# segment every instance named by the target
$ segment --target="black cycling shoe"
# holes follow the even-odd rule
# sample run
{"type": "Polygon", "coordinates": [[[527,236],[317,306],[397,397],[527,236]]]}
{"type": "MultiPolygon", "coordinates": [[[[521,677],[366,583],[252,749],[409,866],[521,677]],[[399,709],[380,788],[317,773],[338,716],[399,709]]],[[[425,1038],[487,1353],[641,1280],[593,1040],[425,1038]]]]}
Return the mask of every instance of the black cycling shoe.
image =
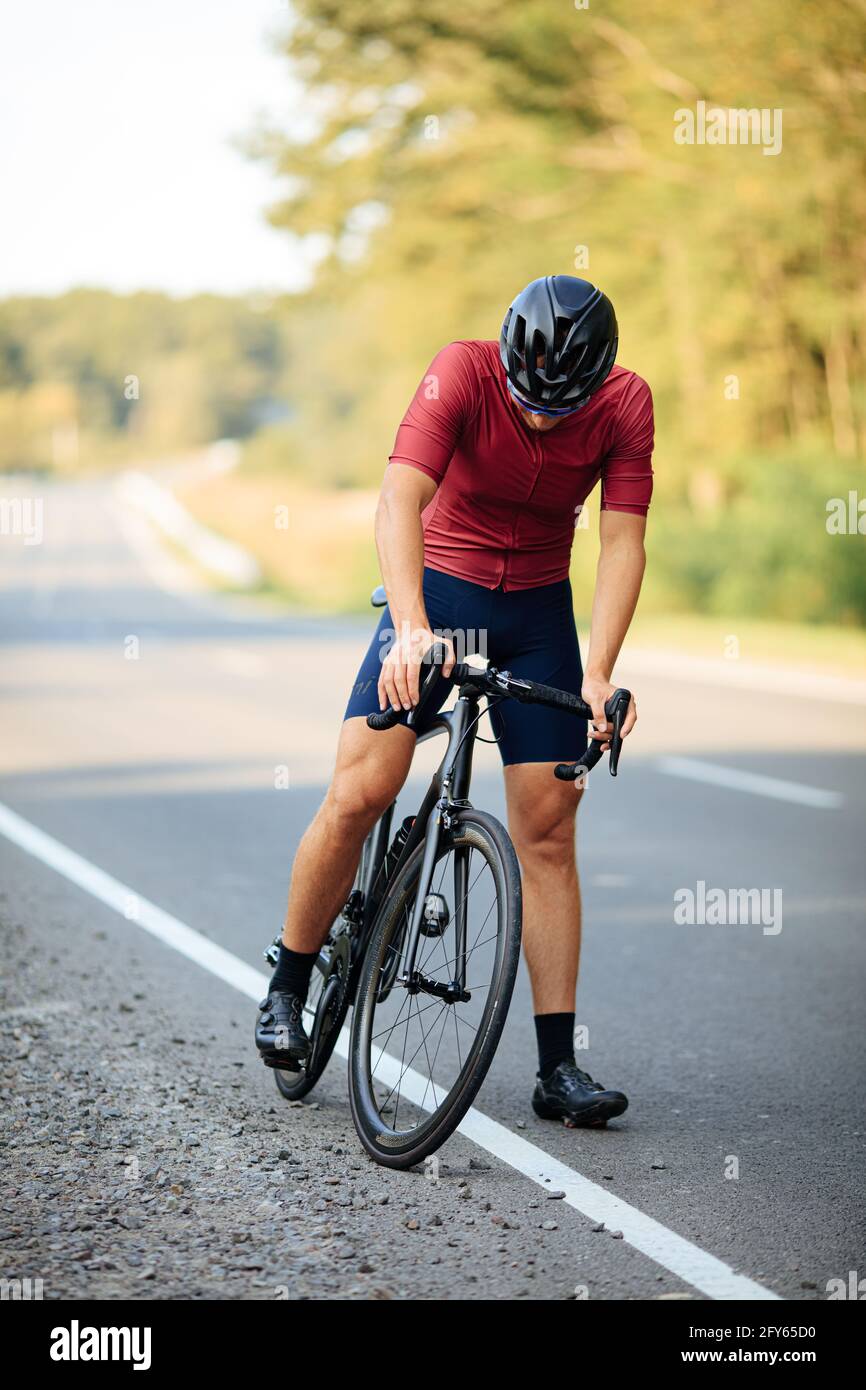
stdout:
{"type": "Polygon", "coordinates": [[[261,1012],[255,1028],[255,1042],[265,1065],[276,1068],[297,1071],[300,1063],[309,1057],[311,1045],[303,1026],[302,1016],[303,1002],[298,995],[278,990],[273,990],[259,1005],[261,1012]]]}
{"type": "Polygon", "coordinates": [[[542,1119],[562,1119],[567,1127],[590,1126],[602,1126],[610,1119],[620,1115],[627,1109],[628,1099],[622,1092],[607,1090],[571,1061],[564,1061],[559,1064],[547,1079],[538,1078],[532,1100],[533,1110],[542,1119]]]}

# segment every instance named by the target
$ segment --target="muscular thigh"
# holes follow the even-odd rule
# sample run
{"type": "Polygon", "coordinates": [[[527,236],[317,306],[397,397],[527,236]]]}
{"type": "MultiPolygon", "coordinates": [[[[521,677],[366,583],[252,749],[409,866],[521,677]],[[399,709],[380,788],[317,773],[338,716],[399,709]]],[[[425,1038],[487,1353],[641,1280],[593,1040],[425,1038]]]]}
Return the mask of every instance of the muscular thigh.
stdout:
{"type": "Polygon", "coordinates": [[[571,858],[574,850],[576,812],[583,792],[572,782],[560,782],[553,774],[555,763],[510,764],[504,769],[509,830],[521,857],[533,852],[546,858],[571,858]]]}
{"type": "Polygon", "coordinates": [[[343,812],[377,816],[396,798],[407,777],[416,743],[414,732],[400,725],[386,731],[375,731],[368,728],[365,717],[350,717],[342,725],[333,777],[329,793],[330,798],[343,812]]]}

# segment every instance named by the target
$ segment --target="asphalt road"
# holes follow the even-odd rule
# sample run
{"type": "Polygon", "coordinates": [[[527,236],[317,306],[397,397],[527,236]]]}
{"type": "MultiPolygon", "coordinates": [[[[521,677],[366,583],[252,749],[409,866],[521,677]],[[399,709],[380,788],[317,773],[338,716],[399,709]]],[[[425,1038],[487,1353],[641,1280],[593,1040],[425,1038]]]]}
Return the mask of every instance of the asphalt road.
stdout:
{"type": "MultiPolygon", "coordinates": [[[[864,1049],[864,705],[725,683],[637,665],[630,676],[627,653],[619,677],[639,693],[640,720],[616,781],[596,774],[579,818],[587,933],[578,1014],[591,1042],[582,1064],[632,1098],[628,1114],[604,1131],[573,1131],[536,1119],[529,1105],[535,1062],[529,987],[521,974],[501,1045],[476,1107],[502,1127],[656,1222],[650,1255],[519,1171],[506,1149],[455,1135],[428,1173],[387,1173],[365,1159],[349,1120],[344,1063],[337,1058],[306,1106],[286,1107],[251,1049],[254,1009],[246,996],[79,887],[29,849],[0,834],[0,921],[3,927],[3,1277],[43,1278],[46,1297],[571,1298],[706,1297],[663,1249],[667,1230],[784,1299],[825,1299],[828,1281],[865,1268],[863,1243],[864,1049]],[[778,890],[782,923],[678,924],[674,895],[703,881],[709,888],[778,890]],[[773,780],[741,785],[738,772],[773,780]]],[[[140,896],[259,970],[262,948],[280,925],[291,855],[325,787],[346,692],[371,624],[288,618],[176,587],[177,573],[136,519],[120,512],[105,485],[46,487],[43,543],[0,535],[0,803],[140,896]]],[[[476,763],[473,801],[504,817],[497,754],[484,746],[476,763]]],[[[433,755],[425,748],[404,798],[416,794],[433,755]]]]}

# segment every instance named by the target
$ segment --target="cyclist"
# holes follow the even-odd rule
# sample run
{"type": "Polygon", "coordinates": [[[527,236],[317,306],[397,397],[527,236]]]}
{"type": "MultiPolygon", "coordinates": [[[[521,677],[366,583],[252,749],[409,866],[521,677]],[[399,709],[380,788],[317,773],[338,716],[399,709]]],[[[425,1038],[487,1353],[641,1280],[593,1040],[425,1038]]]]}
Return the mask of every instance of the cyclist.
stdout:
{"type": "MultiPolygon", "coordinates": [[[[374,528],[388,603],[348,700],[331,785],[296,854],[279,960],[256,1028],[256,1041],[264,1061],[273,1061],[278,1029],[282,1057],[302,1061],[309,1049],[301,1013],[318,951],[349,892],[366,834],[401,789],[410,767],[416,734],[402,723],[385,733],[369,730],[365,716],[389,704],[405,716],[418,699],[420,660],[439,632],[483,632],[490,661],[519,675],[581,695],[593,710],[592,736],[603,741],[610,730],[604,711],[615,663],[634,611],[643,577],[646,515],[652,488],[653,411],[650,388],[636,373],[615,364],[619,329],[611,302],[597,287],[582,279],[558,275],[535,279],[513,300],[498,341],[453,341],[435,356],[403,418],[383,481],[374,528]],[[600,480],[600,550],[586,668],[581,666],[568,573],[576,515],[600,480]]],[[[523,943],[531,980],[539,1068],[532,1101],[537,1114],[573,1125],[602,1124],[628,1108],[624,1093],[604,1088],[576,1065],[573,1040],[581,926],[581,904],[575,852],[575,818],[581,790],[552,776],[555,763],[577,759],[586,746],[586,724],[559,710],[507,701],[490,713],[504,767],[509,830],[520,861],[523,880],[523,943]]],[[[443,703],[455,654],[451,643],[441,679],[443,703]]],[[[637,717],[633,701],[622,731],[628,735],[637,717]]]]}

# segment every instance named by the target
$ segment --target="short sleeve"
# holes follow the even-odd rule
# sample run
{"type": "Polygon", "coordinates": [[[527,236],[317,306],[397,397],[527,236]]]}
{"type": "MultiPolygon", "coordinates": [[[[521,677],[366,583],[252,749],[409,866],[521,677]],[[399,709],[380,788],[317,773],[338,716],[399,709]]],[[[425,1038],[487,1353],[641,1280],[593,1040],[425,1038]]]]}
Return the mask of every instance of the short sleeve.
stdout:
{"type": "Polygon", "coordinates": [[[421,470],[437,482],[441,482],[465,425],[477,403],[477,391],[473,391],[474,374],[465,343],[455,342],[445,347],[435,356],[420,383],[398,429],[390,461],[410,465],[421,470]]]}
{"type": "Polygon", "coordinates": [[[654,422],[652,394],[647,383],[635,375],[625,388],[618,412],[613,443],[602,464],[602,509],[628,512],[646,516],[652,493],[653,473],[651,464],[654,442],[654,422]]]}

